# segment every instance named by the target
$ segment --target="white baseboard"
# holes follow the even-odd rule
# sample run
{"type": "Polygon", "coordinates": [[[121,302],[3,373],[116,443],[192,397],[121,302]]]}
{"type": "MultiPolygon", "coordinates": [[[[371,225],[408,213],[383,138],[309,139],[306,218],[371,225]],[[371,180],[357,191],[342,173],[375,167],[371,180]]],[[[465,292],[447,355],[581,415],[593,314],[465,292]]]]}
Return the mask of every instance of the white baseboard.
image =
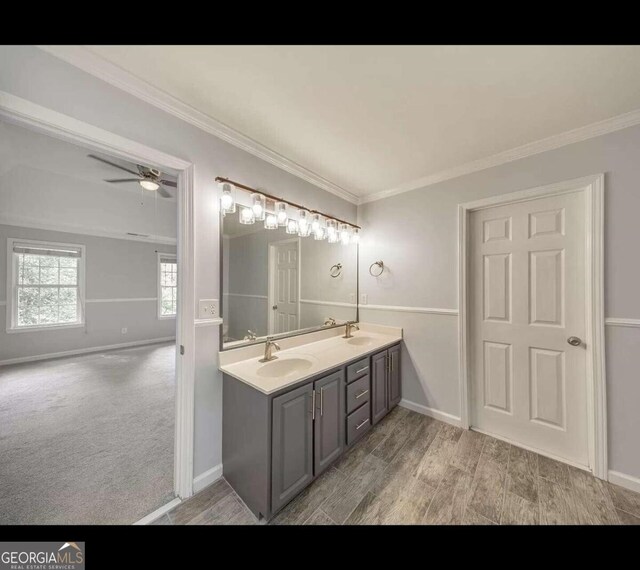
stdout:
{"type": "Polygon", "coordinates": [[[200,491],[210,485],[222,476],[223,468],[222,464],[219,464],[199,475],[194,478],[193,483],[193,492],[196,493],[200,491]]]}
{"type": "Polygon", "coordinates": [[[22,357],[4,360],[0,361],[0,366],[30,362],[76,355],[133,347],[166,342],[175,341],[175,337],[164,337],[162,338],[134,341],[109,345],[82,348],[73,350],[22,357]]]}
{"type": "Polygon", "coordinates": [[[174,498],[173,500],[139,520],[132,524],[135,525],[147,525],[153,522],[168,512],[181,503],[181,498],[174,498]]]}
{"type": "Polygon", "coordinates": [[[448,413],[433,409],[423,405],[415,403],[406,399],[402,399],[399,403],[400,406],[413,411],[459,427],[461,426],[461,418],[448,413]]]}
{"type": "Polygon", "coordinates": [[[608,474],[608,478],[609,482],[614,484],[636,492],[640,493],[640,478],[629,475],[615,471],[609,469],[608,474]]]}

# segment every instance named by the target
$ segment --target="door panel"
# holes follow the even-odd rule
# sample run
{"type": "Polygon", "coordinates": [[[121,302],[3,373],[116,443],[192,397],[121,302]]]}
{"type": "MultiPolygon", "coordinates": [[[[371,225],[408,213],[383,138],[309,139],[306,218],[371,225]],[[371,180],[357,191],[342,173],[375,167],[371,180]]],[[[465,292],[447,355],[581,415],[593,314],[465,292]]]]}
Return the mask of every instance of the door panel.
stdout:
{"type": "Polygon", "coordinates": [[[313,477],[313,455],[312,442],[313,438],[312,401],[313,386],[309,384],[281,396],[274,398],[272,404],[272,508],[274,512],[287,502],[311,481],[313,477]]]}
{"type": "Polygon", "coordinates": [[[345,424],[344,379],[342,370],[314,383],[316,394],[316,405],[314,429],[314,472],[316,476],[329,466],[343,451],[345,438],[344,434],[345,424]]]}
{"type": "Polygon", "coordinates": [[[272,264],[276,265],[269,270],[273,272],[273,292],[274,298],[269,299],[270,309],[272,313],[273,333],[283,333],[299,329],[299,240],[295,240],[271,245],[274,249],[272,264]]]}
{"type": "Polygon", "coordinates": [[[469,340],[471,407],[471,424],[481,429],[586,466],[588,460],[585,371],[587,354],[583,346],[573,347],[566,342],[569,336],[585,337],[585,214],[583,193],[578,192],[472,211],[469,221],[469,298],[470,320],[469,340]]]}
{"type": "Polygon", "coordinates": [[[388,406],[390,409],[401,401],[401,346],[394,346],[388,350],[390,362],[388,388],[389,399],[388,406]]]}
{"type": "Polygon", "coordinates": [[[371,360],[372,366],[372,389],[371,412],[371,420],[374,425],[387,413],[388,409],[387,369],[387,361],[388,355],[386,350],[372,356],[371,360]]]}

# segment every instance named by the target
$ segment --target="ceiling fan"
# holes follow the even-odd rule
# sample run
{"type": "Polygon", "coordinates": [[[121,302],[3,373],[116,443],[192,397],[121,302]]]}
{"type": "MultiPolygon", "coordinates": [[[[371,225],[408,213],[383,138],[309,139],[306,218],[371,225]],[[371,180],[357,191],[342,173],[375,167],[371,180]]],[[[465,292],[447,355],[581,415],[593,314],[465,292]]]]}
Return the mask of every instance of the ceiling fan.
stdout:
{"type": "Polygon", "coordinates": [[[177,183],[173,181],[160,178],[163,173],[156,169],[145,167],[141,165],[136,165],[138,172],[129,169],[92,154],[89,154],[88,157],[125,171],[137,177],[136,178],[116,179],[106,179],[105,182],[114,183],[138,182],[143,189],[151,191],[157,191],[163,198],[172,198],[171,194],[162,186],[177,187],[177,183]]]}

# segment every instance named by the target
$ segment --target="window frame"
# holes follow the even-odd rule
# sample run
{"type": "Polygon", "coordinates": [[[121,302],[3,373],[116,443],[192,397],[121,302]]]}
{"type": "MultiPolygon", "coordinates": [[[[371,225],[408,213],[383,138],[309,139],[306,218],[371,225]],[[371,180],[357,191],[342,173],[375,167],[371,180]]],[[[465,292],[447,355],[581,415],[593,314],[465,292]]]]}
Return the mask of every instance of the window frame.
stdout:
{"type": "Polygon", "coordinates": [[[177,254],[173,253],[169,253],[157,252],[157,317],[159,320],[176,319],[178,311],[178,287],[176,282],[176,313],[172,315],[162,315],[162,295],[161,272],[161,259],[172,259],[176,264],[176,277],[178,272],[177,263],[177,254]]]}
{"type": "Polygon", "coordinates": [[[44,240],[39,240],[16,238],[7,238],[7,278],[6,289],[7,293],[6,308],[6,332],[10,334],[17,333],[79,328],[84,328],[86,324],[85,301],[85,278],[86,256],[86,246],[82,244],[55,242],[44,240]],[[17,256],[13,251],[16,244],[21,244],[43,248],[69,248],[78,249],[80,253],[78,264],[78,279],[77,286],[79,321],[74,323],[61,323],[18,326],[17,322],[18,308],[18,279],[17,256]]]}

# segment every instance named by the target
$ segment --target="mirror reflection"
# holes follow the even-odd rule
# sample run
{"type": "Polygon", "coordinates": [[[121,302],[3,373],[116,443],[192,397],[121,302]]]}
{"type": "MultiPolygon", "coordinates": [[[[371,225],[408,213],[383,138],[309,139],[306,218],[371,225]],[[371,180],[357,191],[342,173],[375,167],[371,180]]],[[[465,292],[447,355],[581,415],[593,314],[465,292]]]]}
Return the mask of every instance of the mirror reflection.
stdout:
{"type": "Polygon", "coordinates": [[[317,239],[313,233],[302,238],[288,226],[266,229],[264,223],[257,221],[253,224],[241,223],[244,208],[239,206],[237,211],[223,216],[221,225],[222,235],[223,348],[230,348],[273,335],[282,335],[357,320],[357,245],[339,240],[331,242],[326,239],[317,239]]]}

